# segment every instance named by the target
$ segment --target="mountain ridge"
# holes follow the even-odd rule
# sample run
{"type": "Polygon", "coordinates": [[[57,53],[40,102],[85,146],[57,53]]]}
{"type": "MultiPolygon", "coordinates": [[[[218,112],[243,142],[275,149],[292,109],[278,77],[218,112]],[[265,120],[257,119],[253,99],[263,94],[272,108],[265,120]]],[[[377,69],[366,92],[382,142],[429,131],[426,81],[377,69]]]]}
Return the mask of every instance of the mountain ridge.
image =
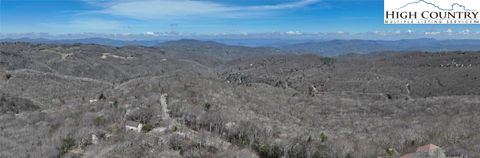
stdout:
{"type": "Polygon", "coordinates": [[[185,39],[163,41],[161,40],[138,40],[128,41],[103,38],[91,38],[68,40],[60,40],[38,39],[23,38],[21,39],[0,39],[0,42],[25,42],[37,44],[95,44],[120,47],[131,46],[164,47],[220,47],[227,46],[251,48],[268,48],[277,49],[291,53],[312,53],[327,56],[335,56],[354,53],[357,54],[365,54],[383,52],[419,51],[426,51],[430,52],[443,51],[476,51],[480,50],[480,40],[476,39],[444,39],[424,38],[412,39],[390,40],[347,39],[323,40],[310,40],[288,41],[281,41],[284,43],[278,44],[274,41],[264,41],[256,45],[244,43],[242,44],[241,40],[233,40],[229,41],[224,39],[214,40],[207,40],[185,39]]]}

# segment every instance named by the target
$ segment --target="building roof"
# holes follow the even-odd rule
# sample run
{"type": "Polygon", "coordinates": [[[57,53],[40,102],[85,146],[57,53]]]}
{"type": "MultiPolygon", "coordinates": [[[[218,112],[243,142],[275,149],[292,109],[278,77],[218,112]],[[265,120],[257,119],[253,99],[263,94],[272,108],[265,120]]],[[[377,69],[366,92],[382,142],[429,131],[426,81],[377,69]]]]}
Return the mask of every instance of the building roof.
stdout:
{"type": "Polygon", "coordinates": [[[419,152],[433,152],[435,150],[441,148],[433,144],[426,144],[428,145],[421,146],[416,149],[417,154],[419,152]]]}
{"type": "Polygon", "coordinates": [[[126,121],[125,125],[127,126],[138,127],[138,125],[142,124],[141,123],[133,121],[126,121]]]}

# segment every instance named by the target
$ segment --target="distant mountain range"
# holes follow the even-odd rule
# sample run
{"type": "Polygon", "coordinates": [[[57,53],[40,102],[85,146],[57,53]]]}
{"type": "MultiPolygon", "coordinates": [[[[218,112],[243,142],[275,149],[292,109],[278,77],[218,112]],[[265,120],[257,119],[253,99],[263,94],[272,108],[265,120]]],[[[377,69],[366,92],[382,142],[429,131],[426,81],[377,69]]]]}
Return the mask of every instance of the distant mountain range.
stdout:
{"type": "Polygon", "coordinates": [[[97,44],[111,46],[120,46],[135,45],[150,46],[154,46],[165,41],[157,40],[134,40],[130,41],[122,40],[117,40],[105,38],[94,38],[74,39],[56,40],[48,39],[44,39],[40,38],[34,39],[28,38],[12,39],[8,38],[6,39],[0,39],[0,42],[26,42],[40,44],[97,44]]]}
{"type": "Polygon", "coordinates": [[[407,40],[386,41],[380,40],[336,40],[326,41],[310,42],[281,46],[281,48],[285,50],[296,51],[305,51],[310,52],[315,54],[319,54],[327,56],[332,56],[353,53],[359,54],[376,53],[390,51],[398,52],[403,51],[427,51],[431,52],[446,51],[480,51],[480,40],[447,40],[425,39],[409,39],[407,40]]]}
{"type": "MultiPolygon", "coordinates": [[[[72,39],[59,40],[55,39],[33,38],[6,38],[4,39],[0,39],[0,42],[22,42],[49,44],[97,44],[111,46],[121,46],[134,45],[151,46],[155,46],[160,44],[164,42],[173,41],[179,40],[179,42],[186,42],[179,39],[173,39],[167,40],[169,39],[157,40],[117,40],[106,38],[94,38],[72,39]]],[[[299,40],[277,39],[274,40],[270,39],[215,39],[214,41],[225,44],[232,45],[249,46],[253,47],[260,46],[279,46],[287,44],[293,44],[297,43],[306,42],[305,40],[299,40]]]]}
{"type": "Polygon", "coordinates": [[[203,45],[220,45],[225,44],[230,45],[234,45],[272,47],[279,48],[286,51],[298,53],[307,53],[318,54],[326,56],[334,56],[353,53],[360,54],[375,53],[391,51],[395,52],[406,51],[428,51],[432,52],[445,51],[480,51],[480,40],[467,39],[463,40],[459,39],[451,40],[439,40],[427,38],[398,40],[391,41],[383,40],[328,40],[322,41],[290,40],[246,39],[222,39],[207,41],[192,40],[186,39],[169,41],[161,40],[135,40],[131,41],[107,39],[108,38],[93,38],[77,39],[59,40],[22,38],[20,39],[0,39],[0,42],[22,42],[52,44],[96,44],[112,46],[126,46],[130,45],[151,46],[186,46],[184,47],[203,45]]]}

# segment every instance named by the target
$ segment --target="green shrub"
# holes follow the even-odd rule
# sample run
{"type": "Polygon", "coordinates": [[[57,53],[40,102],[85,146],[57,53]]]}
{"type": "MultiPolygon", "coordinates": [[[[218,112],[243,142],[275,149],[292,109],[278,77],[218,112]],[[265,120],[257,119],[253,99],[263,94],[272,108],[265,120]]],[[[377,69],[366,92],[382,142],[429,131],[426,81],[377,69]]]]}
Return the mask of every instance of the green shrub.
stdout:
{"type": "Polygon", "coordinates": [[[68,136],[62,140],[61,151],[61,153],[62,155],[66,153],[75,146],[75,139],[71,138],[73,137],[68,136]]]}
{"type": "Polygon", "coordinates": [[[169,142],[170,149],[175,150],[182,150],[189,142],[186,138],[178,135],[172,135],[174,136],[170,137],[169,142]]]}
{"type": "Polygon", "coordinates": [[[399,153],[393,148],[387,148],[386,150],[385,148],[385,152],[390,156],[393,156],[399,153]]]}
{"type": "Polygon", "coordinates": [[[283,156],[284,154],[284,153],[281,147],[277,145],[272,145],[261,143],[257,143],[253,145],[253,149],[258,153],[260,157],[265,158],[279,158],[283,156]]]}
{"type": "Polygon", "coordinates": [[[320,138],[321,142],[325,142],[329,139],[328,138],[323,132],[320,134],[320,138]]]}
{"type": "Polygon", "coordinates": [[[173,132],[177,132],[178,131],[178,127],[176,126],[174,126],[172,130],[173,132]]]}
{"type": "Polygon", "coordinates": [[[232,143],[236,144],[240,146],[247,146],[251,144],[255,144],[254,145],[258,144],[258,142],[251,143],[253,142],[251,141],[250,140],[246,135],[238,133],[233,133],[228,135],[227,136],[227,140],[232,143]]]}
{"type": "Polygon", "coordinates": [[[96,117],[93,121],[93,122],[95,126],[101,126],[105,124],[106,120],[103,116],[100,116],[96,117]]]}
{"type": "Polygon", "coordinates": [[[332,65],[336,60],[334,58],[326,57],[322,57],[321,59],[324,63],[326,65],[332,65]]]}
{"type": "Polygon", "coordinates": [[[288,157],[302,158],[306,158],[308,157],[307,152],[307,148],[306,143],[302,143],[304,142],[296,144],[290,148],[287,152],[288,157]]]}
{"type": "Polygon", "coordinates": [[[4,78],[7,80],[8,80],[14,76],[10,74],[5,74],[4,78]]]}
{"type": "Polygon", "coordinates": [[[411,140],[410,145],[411,146],[416,146],[417,144],[416,140],[411,140]]]}
{"type": "Polygon", "coordinates": [[[204,104],[204,108],[206,111],[210,110],[210,109],[212,105],[210,103],[206,103],[204,104]]]}
{"type": "Polygon", "coordinates": [[[145,124],[142,128],[142,132],[148,132],[154,129],[154,126],[151,124],[145,124]]]}
{"type": "Polygon", "coordinates": [[[104,95],[102,92],[98,98],[98,100],[106,100],[107,99],[105,95],[104,95]]]}
{"type": "Polygon", "coordinates": [[[118,108],[119,103],[118,100],[116,100],[113,102],[113,106],[116,108],[118,108]]]}
{"type": "Polygon", "coordinates": [[[47,45],[40,45],[38,48],[38,50],[48,50],[49,48],[49,46],[47,45]]]}

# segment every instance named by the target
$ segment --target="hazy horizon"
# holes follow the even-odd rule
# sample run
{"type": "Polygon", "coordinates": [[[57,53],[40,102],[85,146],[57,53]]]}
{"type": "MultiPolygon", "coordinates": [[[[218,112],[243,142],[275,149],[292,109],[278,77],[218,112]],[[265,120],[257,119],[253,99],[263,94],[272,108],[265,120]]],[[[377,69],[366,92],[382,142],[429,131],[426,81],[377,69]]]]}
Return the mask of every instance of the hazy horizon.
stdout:
{"type": "Polygon", "coordinates": [[[3,0],[0,4],[0,38],[36,38],[59,39],[72,39],[97,37],[127,40],[135,40],[175,38],[210,39],[220,38],[239,39],[261,39],[265,38],[326,40],[333,39],[380,39],[388,40],[422,38],[449,39],[480,39],[480,27],[476,25],[383,25],[383,0],[352,1],[348,0],[287,0],[253,1],[207,0],[198,1],[182,0],[141,0],[137,1],[127,0],[47,0],[37,1],[23,0],[19,1],[9,0],[3,0]]]}

